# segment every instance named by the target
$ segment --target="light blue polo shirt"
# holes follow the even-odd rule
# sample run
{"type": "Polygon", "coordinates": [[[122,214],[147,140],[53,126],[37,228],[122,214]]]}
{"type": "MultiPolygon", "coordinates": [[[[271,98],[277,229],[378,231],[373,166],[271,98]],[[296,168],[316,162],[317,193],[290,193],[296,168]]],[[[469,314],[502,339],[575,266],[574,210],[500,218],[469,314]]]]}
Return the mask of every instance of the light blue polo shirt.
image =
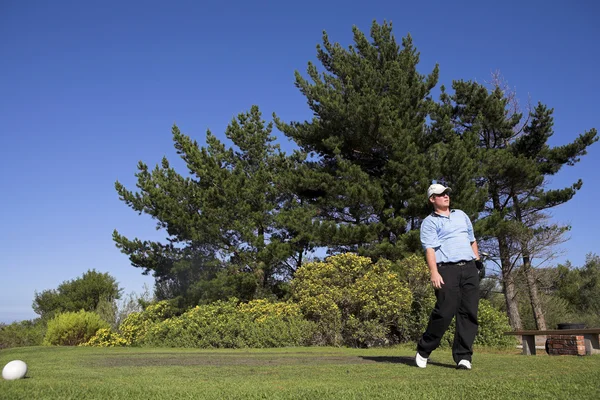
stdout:
{"type": "Polygon", "coordinates": [[[436,262],[441,263],[464,261],[472,260],[476,258],[471,246],[475,239],[472,224],[468,216],[462,210],[452,210],[448,216],[433,213],[426,217],[421,226],[420,236],[423,249],[432,248],[435,250],[436,262]]]}

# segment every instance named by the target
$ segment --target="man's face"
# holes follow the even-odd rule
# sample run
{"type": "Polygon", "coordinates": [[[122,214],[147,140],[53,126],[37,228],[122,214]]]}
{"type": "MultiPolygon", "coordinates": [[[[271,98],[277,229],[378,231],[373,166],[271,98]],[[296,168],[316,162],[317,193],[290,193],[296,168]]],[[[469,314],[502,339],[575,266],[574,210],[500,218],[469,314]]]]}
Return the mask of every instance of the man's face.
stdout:
{"type": "Polygon", "coordinates": [[[450,198],[448,192],[444,192],[441,194],[435,194],[430,197],[431,202],[435,208],[440,208],[449,207],[450,203],[450,198]]]}

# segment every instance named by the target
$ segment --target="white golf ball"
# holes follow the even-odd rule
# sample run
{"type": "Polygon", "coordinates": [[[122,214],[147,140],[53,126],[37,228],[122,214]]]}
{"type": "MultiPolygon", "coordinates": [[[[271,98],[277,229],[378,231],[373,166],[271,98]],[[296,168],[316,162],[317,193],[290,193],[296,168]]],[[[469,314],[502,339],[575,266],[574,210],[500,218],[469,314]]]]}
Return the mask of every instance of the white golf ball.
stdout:
{"type": "Polygon", "coordinates": [[[2,371],[2,377],[6,380],[15,380],[24,378],[27,372],[27,364],[20,360],[13,360],[5,365],[2,371]]]}

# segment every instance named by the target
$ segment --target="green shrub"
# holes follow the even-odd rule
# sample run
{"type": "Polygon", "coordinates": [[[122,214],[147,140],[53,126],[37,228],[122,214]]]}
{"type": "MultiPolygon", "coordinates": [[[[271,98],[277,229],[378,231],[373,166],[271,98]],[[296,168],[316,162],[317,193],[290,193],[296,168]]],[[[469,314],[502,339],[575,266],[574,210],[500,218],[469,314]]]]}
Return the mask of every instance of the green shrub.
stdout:
{"type": "Polygon", "coordinates": [[[262,299],[258,299],[245,303],[240,303],[237,307],[238,318],[245,323],[242,334],[246,347],[276,347],[310,345],[314,342],[316,327],[314,323],[304,319],[299,305],[292,302],[273,302],[262,299]]]}
{"type": "MultiPolygon", "coordinates": [[[[504,333],[512,330],[509,323],[508,317],[505,312],[499,310],[492,306],[489,300],[481,299],[479,304],[478,315],[478,324],[479,322],[478,332],[474,344],[477,345],[495,348],[507,348],[515,346],[518,344],[517,340],[515,336],[504,335],[504,333]]],[[[452,346],[455,329],[455,320],[453,320],[449,328],[442,339],[440,347],[447,347],[452,346]]]]}
{"type": "Polygon", "coordinates": [[[324,345],[346,345],[358,347],[367,347],[377,343],[388,343],[398,341],[392,334],[392,330],[397,330],[398,321],[404,318],[410,311],[413,296],[406,283],[402,282],[397,274],[391,271],[391,263],[385,259],[374,263],[368,258],[348,253],[330,257],[324,262],[307,263],[297,270],[291,285],[293,300],[297,302],[306,318],[316,323],[319,329],[319,334],[324,345]]]}
{"type": "Polygon", "coordinates": [[[310,345],[314,332],[314,324],[303,319],[298,306],[290,303],[271,303],[264,300],[255,300],[248,303],[237,304],[237,299],[233,298],[227,301],[218,301],[211,304],[198,306],[179,316],[171,318],[150,326],[143,340],[143,344],[153,346],[188,347],[199,348],[240,348],[251,347],[256,348],[310,345]]]}
{"type": "Polygon", "coordinates": [[[41,319],[39,318],[34,320],[27,320],[16,322],[6,325],[0,324],[0,349],[16,347],[33,346],[37,346],[42,344],[46,330],[46,323],[41,319]]]}
{"type": "Polygon", "coordinates": [[[81,344],[80,346],[98,347],[112,347],[125,346],[129,343],[122,336],[117,333],[113,332],[110,328],[100,328],[96,333],[90,340],[86,342],[81,344]]]}
{"type": "Polygon", "coordinates": [[[426,328],[428,323],[430,314],[435,304],[436,300],[434,291],[431,286],[429,269],[422,255],[413,254],[401,260],[395,262],[392,267],[394,271],[398,274],[401,280],[407,284],[412,294],[412,300],[410,312],[406,314],[399,320],[398,327],[398,333],[399,339],[403,342],[409,342],[418,340],[426,328]]]}
{"type": "Polygon", "coordinates": [[[45,345],[58,345],[75,346],[86,342],[95,335],[98,330],[102,328],[108,328],[108,323],[102,319],[98,314],[82,310],[78,312],[68,312],[59,314],[49,321],[45,337],[43,343],[45,345]]]}
{"type": "Polygon", "coordinates": [[[346,343],[345,344],[352,347],[367,347],[380,346],[389,344],[389,328],[375,320],[360,320],[351,315],[343,326],[342,335],[345,339],[346,343]]]}
{"type": "Polygon", "coordinates": [[[118,308],[116,299],[111,299],[103,296],[100,299],[95,310],[94,311],[105,321],[109,324],[111,328],[117,328],[117,316],[118,308]]]}
{"type": "Polygon", "coordinates": [[[504,335],[504,332],[512,331],[507,314],[493,307],[489,301],[485,300],[480,300],[478,314],[479,329],[475,340],[475,344],[489,347],[504,348],[515,346],[517,343],[515,336],[504,335]]]}
{"type": "MultiPolygon", "coordinates": [[[[258,348],[289,347],[312,345],[315,329],[315,323],[305,320],[301,315],[287,320],[283,320],[278,318],[270,318],[262,321],[252,320],[246,323],[241,331],[241,343],[243,347],[258,348]]],[[[242,317],[242,322],[246,319],[242,317]]]]}
{"type": "Polygon", "coordinates": [[[187,347],[198,347],[202,348],[213,347],[237,347],[236,329],[225,329],[234,327],[228,327],[228,319],[235,313],[236,300],[227,302],[219,301],[208,305],[196,306],[178,317],[170,318],[149,326],[145,335],[139,338],[139,344],[154,346],[187,347]]]}

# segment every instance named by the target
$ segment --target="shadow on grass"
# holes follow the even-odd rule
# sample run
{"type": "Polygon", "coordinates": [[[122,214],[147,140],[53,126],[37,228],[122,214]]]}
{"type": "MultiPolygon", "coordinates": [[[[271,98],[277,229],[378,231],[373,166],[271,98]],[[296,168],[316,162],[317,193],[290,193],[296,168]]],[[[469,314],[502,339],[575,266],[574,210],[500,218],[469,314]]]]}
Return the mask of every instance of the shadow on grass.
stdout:
{"type": "MultiPolygon", "coordinates": [[[[410,366],[417,368],[416,366],[414,357],[409,357],[403,356],[399,357],[383,356],[379,356],[375,357],[371,356],[361,356],[362,359],[377,362],[389,363],[402,364],[410,366]]],[[[436,362],[429,359],[428,365],[432,365],[447,368],[456,369],[456,365],[452,364],[448,364],[436,362]]]]}

